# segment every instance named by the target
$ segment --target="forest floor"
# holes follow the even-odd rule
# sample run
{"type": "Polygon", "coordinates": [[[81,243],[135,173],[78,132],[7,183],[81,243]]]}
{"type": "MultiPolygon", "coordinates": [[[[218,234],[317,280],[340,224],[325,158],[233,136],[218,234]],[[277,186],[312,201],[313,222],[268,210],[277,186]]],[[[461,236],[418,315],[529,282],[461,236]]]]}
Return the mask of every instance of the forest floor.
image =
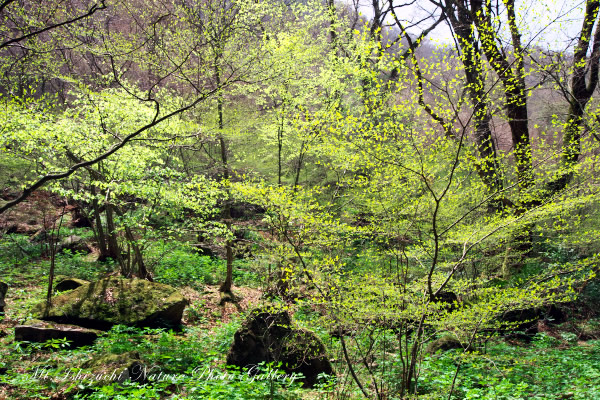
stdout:
{"type": "MultiPolygon", "coordinates": [[[[32,318],[32,307],[45,299],[50,259],[43,244],[31,230],[40,229],[40,219],[56,212],[57,206],[38,214],[31,212],[31,205],[23,204],[4,224],[13,223],[14,232],[0,237],[0,279],[9,285],[5,315],[0,318],[0,399],[224,399],[358,399],[363,397],[351,378],[340,351],[340,341],[330,335],[316,310],[292,305],[295,323],[316,333],[330,350],[337,375],[309,390],[300,388],[299,384],[267,379],[250,379],[243,371],[226,369],[225,360],[234,336],[251,309],[274,299],[264,296],[264,284],[251,260],[236,260],[234,275],[236,302],[222,302],[218,284],[224,271],[223,260],[199,255],[189,249],[163,244],[148,248],[148,257],[156,260],[153,266],[156,280],[177,286],[190,303],[184,312],[181,331],[132,328],[119,325],[102,335],[93,345],[71,350],[64,348],[65,343],[58,340],[41,343],[15,342],[14,327],[32,318]],[[146,384],[94,380],[87,376],[86,362],[106,356],[132,354],[146,365],[167,374],[171,379],[151,379],[146,384]]],[[[600,399],[600,318],[571,318],[559,325],[546,321],[538,322],[536,333],[524,339],[523,335],[490,338],[477,352],[466,352],[459,349],[426,354],[420,364],[419,400],[447,398],[452,389],[452,399],[600,399]],[[458,366],[460,373],[454,380],[458,366]]],[[[95,260],[96,253],[92,247],[88,253],[66,252],[55,256],[56,273],[89,280],[105,276],[115,267],[95,260]]],[[[61,238],[77,235],[92,245],[93,239],[90,229],[65,227],[60,230],[61,238]]],[[[399,370],[400,363],[391,352],[374,363],[391,371],[399,370]]],[[[393,394],[395,388],[391,386],[379,388],[393,394]]]]}

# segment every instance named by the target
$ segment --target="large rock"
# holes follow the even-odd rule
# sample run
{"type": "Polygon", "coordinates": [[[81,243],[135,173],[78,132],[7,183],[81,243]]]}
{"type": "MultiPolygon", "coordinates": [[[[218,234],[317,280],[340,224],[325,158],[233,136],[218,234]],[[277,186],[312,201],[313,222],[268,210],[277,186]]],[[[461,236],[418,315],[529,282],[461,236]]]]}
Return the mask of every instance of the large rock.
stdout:
{"type": "Polygon", "coordinates": [[[264,214],[266,210],[262,207],[258,205],[250,203],[244,202],[237,202],[230,205],[229,211],[231,218],[238,219],[251,219],[256,217],[261,214],[264,214]]]}
{"type": "Polygon", "coordinates": [[[6,294],[8,289],[8,285],[6,283],[2,282],[0,282],[0,314],[3,314],[4,312],[4,307],[6,306],[5,299],[6,294]]]}
{"type": "Polygon", "coordinates": [[[89,284],[89,282],[81,279],[74,278],[58,275],[60,276],[55,277],[56,284],[54,288],[55,292],[62,292],[75,289],[79,287],[84,285],[89,284]]]}
{"type": "Polygon", "coordinates": [[[98,281],[83,285],[71,291],[52,298],[50,304],[43,302],[34,307],[34,312],[37,318],[45,320],[78,325],[91,328],[108,329],[114,325],[119,324],[134,326],[173,328],[180,325],[182,314],[187,302],[178,290],[168,285],[150,282],[145,280],[114,277],[109,277],[98,281]]]}
{"type": "Polygon", "coordinates": [[[520,331],[530,336],[535,335],[538,331],[538,321],[546,321],[549,323],[559,324],[565,322],[567,318],[565,313],[556,305],[549,305],[536,308],[530,308],[518,310],[513,310],[506,312],[497,318],[497,319],[500,324],[499,331],[510,333],[516,331],[520,331]]]}
{"type": "Polygon", "coordinates": [[[84,239],[76,235],[70,235],[62,240],[59,246],[58,250],[61,251],[69,250],[73,253],[86,253],[86,254],[91,252],[91,250],[87,244],[84,239]]]}
{"type": "Polygon", "coordinates": [[[323,344],[314,333],[294,327],[287,312],[272,312],[260,309],[254,311],[235,334],[233,344],[227,356],[227,364],[249,369],[250,373],[257,372],[257,367],[261,362],[270,363],[282,363],[281,367],[287,374],[300,373],[304,375],[302,381],[305,387],[313,387],[320,373],[333,374],[333,369],[327,357],[325,348],[323,344]]]}
{"type": "Polygon", "coordinates": [[[43,227],[38,224],[34,224],[22,223],[14,222],[6,225],[5,232],[8,234],[17,234],[32,235],[39,231],[43,227]]]}
{"type": "Polygon", "coordinates": [[[15,326],[15,341],[41,342],[42,343],[52,339],[59,339],[66,338],[70,343],[68,348],[75,348],[90,345],[92,345],[97,338],[100,332],[93,330],[71,325],[58,324],[37,320],[32,320],[22,325],[15,326]]]}
{"type": "Polygon", "coordinates": [[[454,349],[463,349],[463,345],[458,339],[450,335],[446,335],[441,337],[430,342],[424,351],[429,354],[434,354],[439,351],[443,352],[454,349]]]}

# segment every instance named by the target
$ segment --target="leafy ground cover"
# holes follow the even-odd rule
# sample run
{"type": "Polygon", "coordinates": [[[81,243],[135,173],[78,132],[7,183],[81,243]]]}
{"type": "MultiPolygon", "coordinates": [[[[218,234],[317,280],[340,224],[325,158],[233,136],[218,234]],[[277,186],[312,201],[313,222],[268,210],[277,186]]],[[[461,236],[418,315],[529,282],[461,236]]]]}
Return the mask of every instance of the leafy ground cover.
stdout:
{"type": "MultiPolygon", "coordinates": [[[[55,340],[44,343],[14,342],[13,327],[30,319],[30,308],[44,298],[50,260],[39,245],[20,235],[5,235],[0,242],[0,270],[4,280],[10,284],[7,312],[0,322],[0,397],[8,399],[131,399],[358,399],[364,397],[349,381],[342,361],[341,342],[325,327],[320,310],[301,303],[282,303],[293,311],[298,325],[316,332],[330,350],[338,373],[337,377],[325,377],[314,390],[301,389],[297,382],[278,378],[277,366],[262,365],[262,375],[250,377],[247,372],[225,367],[225,358],[237,330],[246,314],[254,305],[266,301],[257,279],[252,279],[252,271],[245,260],[236,261],[236,280],[246,284],[235,288],[237,303],[221,303],[217,283],[221,280],[225,265],[222,260],[201,255],[184,246],[177,245],[167,250],[155,248],[153,270],[157,281],[178,286],[190,302],[184,315],[184,329],[180,332],[115,326],[92,346],[67,351],[65,341],[55,340]],[[95,358],[132,353],[138,354],[147,371],[148,378],[144,383],[99,381],[93,377],[94,371],[84,367],[86,361],[95,358]]],[[[539,333],[529,343],[496,337],[478,345],[474,353],[458,349],[425,355],[419,371],[418,399],[600,399],[600,340],[579,340],[597,338],[599,321],[592,319],[584,322],[573,320],[539,333]]],[[[56,272],[89,280],[101,277],[113,266],[109,263],[99,263],[88,255],[67,252],[56,255],[56,272]]],[[[372,367],[392,382],[402,363],[391,353],[385,360],[375,360],[372,367]]],[[[384,331],[382,340],[394,341],[393,331],[384,331]]],[[[81,231],[66,230],[60,235],[89,234],[81,231]]],[[[355,343],[369,343],[369,338],[359,336],[355,343]]],[[[269,301],[282,301],[272,297],[269,301]]]]}
{"type": "Polygon", "coordinates": [[[530,344],[513,344],[500,340],[494,341],[487,346],[485,353],[477,354],[465,354],[455,351],[434,355],[425,360],[422,369],[422,390],[430,394],[422,398],[483,399],[600,399],[600,341],[578,342],[573,334],[563,332],[563,339],[559,340],[545,333],[538,333],[530,344]],[[448,395],[458,365],[460,369],[452,396],[448,395]]]}

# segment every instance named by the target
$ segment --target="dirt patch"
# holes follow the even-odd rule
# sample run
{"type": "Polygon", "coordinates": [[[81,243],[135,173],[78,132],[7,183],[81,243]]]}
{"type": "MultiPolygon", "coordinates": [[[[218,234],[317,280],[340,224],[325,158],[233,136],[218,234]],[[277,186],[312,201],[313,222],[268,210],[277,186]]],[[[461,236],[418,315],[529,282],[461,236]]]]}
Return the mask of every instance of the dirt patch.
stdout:
{"type": "Polygon", "coordinates": [[[187,286],[181,290],[183,295],[190,303],[185,312],[183,318],[183,323],[189,325],[200,326],[206,328],[211,329],[221,323],[226,323],[231,321],[234,317],[251,309],[261,302],[262,293],[260,290],[246,287],[237,287],[233,289],[233,293],[237,301],[234,303],[227,302],[221,305],[221,294],[219,291],[219,285],[207,286],[203,292],[197,291],[187,286]]]}
{"type": "Polygon", "coordinates": [[[0,216],[0,229],[4,230],[9,233],[18,233],[32,235],[44,229],[48,229],[59,218],[62,211],[61,206],[62,206],[61,199],[57,196],[45,191],[36,191],[26,200],[18,204],[0,216]]]}

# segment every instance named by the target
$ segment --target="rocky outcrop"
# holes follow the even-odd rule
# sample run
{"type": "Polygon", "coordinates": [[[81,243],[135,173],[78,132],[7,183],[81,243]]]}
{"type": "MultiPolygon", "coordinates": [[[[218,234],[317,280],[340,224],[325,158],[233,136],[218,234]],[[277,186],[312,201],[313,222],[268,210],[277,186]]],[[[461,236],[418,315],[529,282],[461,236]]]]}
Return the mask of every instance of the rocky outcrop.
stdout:
{"type": "Polygon", "coordinates": [[[257,372],[257,367],[260,363],[281,362],[281,367],[287,374],[300,373],[305,377],[301,380],[305,387],[312,387],[317,381],[318,375],[322,373],[333,374],[333,369],[326,354],[326,350],[323,344],[313,332],[294,327],[288,313],[284,311],[272,311],[265,309],[259,309],[252,312],[240,329],[235,333],[234,342],[227,356],[227,364],[247,368],[250,373],[257,372]]]}
{"type": "Polygon", "coordinates": [[[187,302],[178,290],[168,285],[151,282],[139,279],[129,279],[117,277],[109,277],[98,281],[83,285],[66,293],[53,297],[50,303],[43,302],[34,307],[34,315],[39,319],[77,325],[99,329],[110,329],[113,325],[120,324],[133,326],[174,328],[180,325],[182,315],[187,302]]]}
{"type": "Polygon", "coordinates": [[[83,211],[79,204],[72,204],[65,207],[65,212],[70,212],[71,216],[69,226],[76,228],[85,228],[92,227],[92,222],[88,217],[83,211]]]}
{"type": "Polygon", "coordinates": [[[93,330],[71,325],[58,324],[37,320],[31,320],[22,325],[15,326],[15,341],[24,341],[42,343],[52,339],[62,339],[64,338],[70,342],[67,348],[75,348],[85,346],[92,345],[97,338],[100,332],[93,330]]]}
{"type": "Polygon", "coordinates": [[[550,305],[534,308],[530,308],[518,310],[513,310],[506,312],[497,318],[499,324],[498,331],[510,334],[516,331],[524,333],[531,336],[535,335],[538,331],[538,321],[546,321],[549,323],[558,324],[567,321],[566,314],[560,309],[558,305],[550,305]]]}
{"type": "Polygon", "coordinates": [[[238,219],[250,219],[258,217],[263,214],[267,211],[262,207],[258,205],[246,202],[235,202],[230,205],[230,211],[231,218],[238,219]]]}

